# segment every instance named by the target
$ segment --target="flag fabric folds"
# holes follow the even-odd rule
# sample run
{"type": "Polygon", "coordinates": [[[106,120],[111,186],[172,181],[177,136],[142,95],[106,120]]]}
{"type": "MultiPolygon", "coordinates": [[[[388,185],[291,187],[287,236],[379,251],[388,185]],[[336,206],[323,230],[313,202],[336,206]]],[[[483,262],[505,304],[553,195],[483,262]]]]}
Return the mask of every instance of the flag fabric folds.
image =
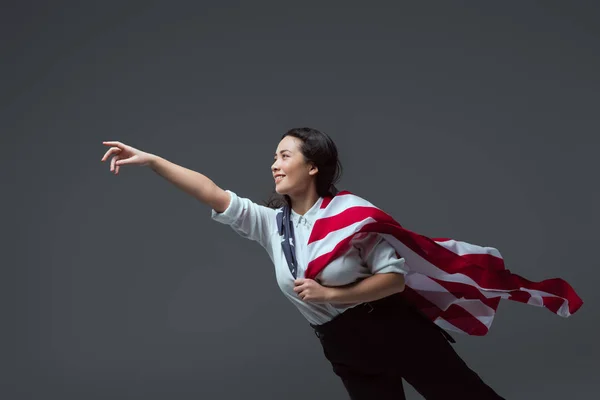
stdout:
{"type": "Polygon", "coordinates": [[[572,287],[562,279],[556,278],[533,282],[513,273],[506,269],[500,252],[493,247],[484,247],[452,239],[430,238],[407,230],[390,216],[369,202],[347,191],[343,191],[334,196],[325,198],[322,203],[307,244],[309,259],[305,277],[313,279],[335,258],[342,255],[349,249],[350,241],[354,235],[365,232],[378,232],[396,249],[399,257],[405,258],[409,272],[406,276],[406,285],[404,296],[437,325],[447,330],[472,335],[485,335],[491,327],[500,299],[506,299],[546,308],[559,316],[567,317],[576,312],[583,303],[572,287]]]}

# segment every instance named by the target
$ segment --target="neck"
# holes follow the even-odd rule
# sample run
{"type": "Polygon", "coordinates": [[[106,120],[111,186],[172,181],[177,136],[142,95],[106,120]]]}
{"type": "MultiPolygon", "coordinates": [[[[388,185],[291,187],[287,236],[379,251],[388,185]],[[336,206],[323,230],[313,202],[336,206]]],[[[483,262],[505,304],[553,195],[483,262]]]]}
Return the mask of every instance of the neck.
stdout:
{"type": "Polygon", "coordinates": [[[320,196],[314,191],[309,191],[311,192],[300,196],[290,196],[292,204],[292,210],[298,214],[303,215],[316,203],[320,196]]]}

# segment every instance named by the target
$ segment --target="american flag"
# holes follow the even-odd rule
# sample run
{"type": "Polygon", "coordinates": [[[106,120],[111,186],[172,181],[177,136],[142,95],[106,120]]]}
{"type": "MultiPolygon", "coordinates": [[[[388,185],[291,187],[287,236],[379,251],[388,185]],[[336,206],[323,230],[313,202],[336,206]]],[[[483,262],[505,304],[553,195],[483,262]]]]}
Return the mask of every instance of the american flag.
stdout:
{"type": "Polygon", "coordinates": [[[324,198],[308,241],[309,260],[305,277],[313,280],[329,262],[347,251],[353,236],[363,232],[378,232],[396,249],[398,256],[405,259],[409,272],[406,276],[406,286],[404,296],[440,327],[450,331],[480,336],[485,335],[490,328],[500,300],[506,299],[546,308],[559,316],[567,317],[576,312],[583,303],[581,299],[567,282],[559,278],[534,282],[512,273],[506,269],[500,251],[491,247],[484,247],[452,239],[430,238],[405,229],[389,215],[365,200],[347,191],[341,191],[336,196],[324,198]]]}

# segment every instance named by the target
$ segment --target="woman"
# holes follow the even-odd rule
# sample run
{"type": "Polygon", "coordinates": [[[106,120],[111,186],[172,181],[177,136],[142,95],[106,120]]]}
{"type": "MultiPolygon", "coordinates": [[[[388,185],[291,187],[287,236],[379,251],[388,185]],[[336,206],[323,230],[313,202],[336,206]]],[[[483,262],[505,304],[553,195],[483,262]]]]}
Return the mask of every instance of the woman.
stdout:
{"type": "Polygon", "coordinates": [[[146,165],[181,189],[211,207],[213,219],[229,225],[242,236],[258,242],[268,253],[275,267],[277,281],[283,293],[299,310],[312,326],[335,373],[339,376],[352,399],[404,399],[402,377],[427,399],[502,399],[461,360],[450,345],[451,337],[404,298],[408,268],[405,261],[384,237],[376,232],[362,232],[352,236],[342,255],[332,260],[311,279],[306,277],[309,260],[307,245],[311,231],[325,202],[340,196],[334,185],[340,177],[341,169],[335,143],[325,134],[309,127],[287,131],[278,144],[271,169],[275,183],[276,193],[267,206],[259,205],[228,190],[223,190],[206,176],[119,142],[103,142],[109,149],[101,160],[106,161],[111,155],[110,170],[117,174],[123,165],[146,165]]]}

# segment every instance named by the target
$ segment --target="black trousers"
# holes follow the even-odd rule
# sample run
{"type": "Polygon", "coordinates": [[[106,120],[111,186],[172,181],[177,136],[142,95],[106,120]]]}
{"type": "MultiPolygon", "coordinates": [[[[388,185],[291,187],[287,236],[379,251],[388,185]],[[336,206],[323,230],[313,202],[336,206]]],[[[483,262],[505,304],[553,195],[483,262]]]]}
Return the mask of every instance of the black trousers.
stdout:
{"type": "Polygon", "coordinates": [[[325,355],[332,365],[334,373],[340,377],[352,400],[400,400],[405,398],[402,379],[406,380],[426,399],[462,400],[475,399],[480,400],[501,399],[457,354],[450,343],[451,337],[423,315],[403,298],[402,294],[396,294],[386,298],[354,307],[322,325],[311,325],[320,341],[325,355]]]}

